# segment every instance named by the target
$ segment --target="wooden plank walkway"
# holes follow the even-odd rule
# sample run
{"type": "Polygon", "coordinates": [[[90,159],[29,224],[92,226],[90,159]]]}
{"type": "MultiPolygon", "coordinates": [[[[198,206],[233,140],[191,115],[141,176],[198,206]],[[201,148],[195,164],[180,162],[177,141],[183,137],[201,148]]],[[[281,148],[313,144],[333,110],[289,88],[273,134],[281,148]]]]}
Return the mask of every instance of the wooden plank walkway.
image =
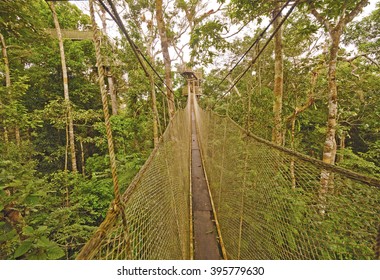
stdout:
{"type": "Polygon", "coordinates": [[[217,231],[215,226],[214,217],[207,184],[202,164],[201,156],[196,132],[194,112],[192,112],[192,176],[192,201],[193,217],[194,239],[194,259],[199,260],[215,260],[222,259],[217,238],[217,231]]]}

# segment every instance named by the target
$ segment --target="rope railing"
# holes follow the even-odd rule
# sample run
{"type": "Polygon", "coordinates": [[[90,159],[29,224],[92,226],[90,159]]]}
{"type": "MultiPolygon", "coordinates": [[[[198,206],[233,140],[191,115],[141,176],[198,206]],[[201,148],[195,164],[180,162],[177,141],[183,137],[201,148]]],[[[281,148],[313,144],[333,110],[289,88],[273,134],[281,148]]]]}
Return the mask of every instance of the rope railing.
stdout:
{"type": "Polygon", "coordinates": [[[126,221],[126,226],[124,226],[119,212],[111,206],[103,222],[78,255],[76,259],[190,259],[190,193],[190,148],[191,140],[190,104],[184,110],[178,110],[175,116],[170,122],[158,145],[153,151],[145,164],[122,196],[126,221]]]}
{"type": "Polygon", "coordinates": [[[378,230],[380,223],[380,199],[379,180],[362,175],[339,167],[327,165],[319,161],[274,144],[247,132],[229,118],[220,116],[210,111],[203,111],[195,101],[195,112],[199,134],[199,140],[204,158],[205,166],[222,236],[228,259],[373,259],[379,257],[378,230]],[[326,169],[330,171],[333,179],[326,190],[321,191],[321,172],[326,169]]]}

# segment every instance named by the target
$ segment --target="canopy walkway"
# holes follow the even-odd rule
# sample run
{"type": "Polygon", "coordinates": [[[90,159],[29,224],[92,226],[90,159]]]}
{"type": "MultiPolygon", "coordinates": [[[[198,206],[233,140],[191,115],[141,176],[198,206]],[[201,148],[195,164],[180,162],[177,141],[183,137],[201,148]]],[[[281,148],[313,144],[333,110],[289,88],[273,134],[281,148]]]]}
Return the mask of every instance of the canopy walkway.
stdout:
{"type": "Polygon", "coordinates": [[[229,259],[379,259],[380,194],[380,181],[317,160],[276,145],[247,132],[230,119],[200,108],[195,95],[190,95],[186,109],[178,111],[170,123],[160,142],[122,197],[124,212],[112,204],[104,221],[78,255],[78,259],[229,259]],[[321,185],[322,172],[329,174],[330,182],[326,188],[321,185]],[[205,196],[198,198],[197,190],[205,196]],[[202,160],[194,157],[198,153],[202,160]],[[192,114],[194,125],[192,134],[192,114]],[[207,249],[211,253],[207,258],[207,249]]]}

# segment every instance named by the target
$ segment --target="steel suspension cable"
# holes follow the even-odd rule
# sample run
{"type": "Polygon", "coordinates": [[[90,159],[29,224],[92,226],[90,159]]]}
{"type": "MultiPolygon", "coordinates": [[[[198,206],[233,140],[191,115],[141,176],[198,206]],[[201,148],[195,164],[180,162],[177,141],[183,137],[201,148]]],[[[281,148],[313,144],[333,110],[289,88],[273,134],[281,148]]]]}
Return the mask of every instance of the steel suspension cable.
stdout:
{"type": "Polygon", "coordinates": [[[219,83],[217,86],[218,87],[221,85],[232,72],[240,63],[244,58],[251,50],[261,39],[262,38],[273,23],[281,14],[282,12],[285,8],[292,0],[288,0],[281,8],[277,14],[272,18],[270,22],[266,27],[259,35],[257,38],[251,45],[244,53],[231,69],[229,71],[219,83]]]}
{"type": "Polygon", "coordinates": [[[226,96],[236,85],[241,79],[248,71],[257,60],[269,44],[278,31],[282,26],[297,5],[300,0],[296,0],[287,13],[277,27],[273,32],[264,45],[257,54],[251,61],[246,69],[240,74],[236,80],[230,87],[222,96],[217,99],[212,108],[214,108],[216,104],[226,96]]]}
{"type": "MultiPolygon", "coordinates": [[[[124,25],[117,11],[115,6],[112,1],[113,0],[107,0],[108,3],[112,10],[112,13],[110,10],[107,6],[108,5],[104,4],[103,0],[97,0],[99,3],[111,17],[119,27],[126,38],[128,42],[131,47],[134,54],[138,60],[139,63],[143,69],[146,76],[149,77],[149,73],[145,65],[141,59],[141,57],[143,58],[152,70],[169,91],[173,93],[174,96],[174,94],[173,90],[167,85],[163,79],[138,47],[133,41],[129,35],[129,34],[124,25]]],[[[165,95],[165,97],[169,99],[174,102],[174,100],[168,96],[167,95],[163,90],[162,91],[156,82],[155,86],[160,89],[160,92],[165,95]]]]}

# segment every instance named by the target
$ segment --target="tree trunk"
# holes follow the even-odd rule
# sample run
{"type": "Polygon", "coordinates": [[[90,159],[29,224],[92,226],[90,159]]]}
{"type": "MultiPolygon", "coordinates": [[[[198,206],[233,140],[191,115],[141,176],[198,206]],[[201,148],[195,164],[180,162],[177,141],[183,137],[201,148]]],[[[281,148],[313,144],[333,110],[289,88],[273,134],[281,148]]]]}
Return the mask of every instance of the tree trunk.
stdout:
{"type": "MultiPolygon", "coordinates": [[[[326,136],[323,151],[323,162],[330,164],[335,164],[335,160],[337,148],[336,139],[335,140],[336,134],[337,117],[338,107],[338,97],[336,79],[337,55],[338,54],[340,38],[342,33],[342,27],[338,27],[333,29],[330,33],[331,41],[329,64],[328,73],[328,116],[326,136]]],[[[321,194],[323,195],[327,192],[328,184],[329,186],[330,173],[326,170],[321,171],[321,194]]]]}
{"type": "MultiPolygon", "coordinates": [[[[10,69],[6,43],[4,38],[2,34],[0,32],[0,38],[2,51],[2,55],[4,63],[4,67],[6,82],[6,91],[9,96],[11,93],[10,86],[11,88],[11,82],[10,69]]],[[[15,137],[17,146],[19,147],[21,143],[20,130],[18,125],[16,123],[15,132],[15,137]]],[[[8,132],[4,135],[5,140],[6,144],[9,141],[8,136],[8,132]]],[[[4,128],[4,132],[6,132],[6,128],[4,128]]]]}
{"type": "Polygon", "coordinates": [[[52,12],[54,22],[57,34],[59,45],[61,61],[62,69],[63,80],[64,96],[67,112],[67,116],[69,128],[70,152],[71,156],[72,170],[73,172],[77,172],[77,168],[75,148],[74,126],[73,125],[72,111],[70,103],[68,83],[67,67],[66,64],[64,48],[62,36],[57,14],[55,8],[54,2],[48,2],[50,8],[52,12]]]}
{"type": "MultiPolygon", "coordinates": [[[[108,89],[111,100],[112,115],[117,115],[118,111],[118,105],[116,92],[114,86],[114,82],[112,73],[111,68],[111,63],[109,63],[110,64],[106,66],[106,72],[108,84],[108,89]]],[[[107,31],[106,12],[102,6],[100,4],[100,17],[102,24],[102,31],[104,36],[107,36],[107,31]]],[[[110,58],[109,62],[112,60],[110,58]]]]}
{"type": "Polygon", "coordinates": [[[5,74],[6,82],[6,87],[9,88],[11,84],[10,72],[9,63],[7,52],[7,47],[5,41],[5,40],[2,34],[0,32],[0,37],[2,52],[3,59],[4,65],[5,74]]]}
{"type": "MultiPolygon", "coordinates": [[[[155,87],[154,72],[153,74],[152,70],[149,76],[150,80],[151,94],[152,103],[153,121],[153,131],[154,147],[158,147],[157,146],[159,142],[159,137],[162,133],[157,105],[157,101],[155,87]]],[[[153,62],[155,61],[154,49],[154,45],[153,42],[155,38],[155,33],[153,28],[151,28],[150,31],[150,37],[148,41],[147,42],[147,47],[150,60],[153,62]]],[[[152,21],[153,21],[154,15],[153,13],[152,17],[152,21]]]]}
{"type": "MultiPolygon", "coordinates": [[[[356,17],[368,3],[368,0],[359,0],[351,12],[347,12],[345,8],[342,9],[343,13],[336,18],[340,19],[336,22],[332,22],[321,13],[317,11],[313,1],[309,1],[311,12],[318,21],[325,26],[329,33],[331,44],[330,42],[328,77],[328,116],[326,137],[325,139],[323,151],[323,162],[330,164],[335,164],[335,160],[337,147],[335,136],[336,136],[336,130],[338,106],[338,96],[336,78],[337,57],[339,49],[340,38],[343,33],[344,27],[356,17]]],[[[321,175],[321,184],[320,195],[322,206],[320,213],[323,214],[325,213],[324,207],[325,195],[327,192],[328,186],[333,184],[333,174],[331,174],[326,170],[322,170],[321,175]]]]}
{"type": "MultiPolygon", "coordinates": [[[[2,51],[2,58],[3,58],[5,74],[6,82],[7,93],[9,94],[9,88],[11,84],[10,75],[9,61],[8,58],[7,53],[5,40],[2,34],[0,32],[0,39],[2,51]]],[[[9,142],[9,136],[7,127],[4,126],[4,140],[5,144],[8,144],[9,142]]]]}
{"type": "Polygon", "coordinates": [[[21,143],[20,129],[18,125],[16,125],[15,130],[16,145],[19,147],[20,147],[21,143]]]}
{"type": "Polygon", "coordinates": [[[330,34],[332,41],[330,52],[330,57],[328,73],[328,87],[329,91],[328,98],[328,113],[327,130],[323,153],[323,162],[331,164],[335,163],[336,148],[337,148],[335,136],[336,134],[336,122],[338,107],[338,100],[336,78],[337,56],[338,51],[339,47],[339,43],[341,32],[335,30],[330,34]]]}
{"type": "Polygon", "coordinates": [[[167,91],[168,107],[170,119],[174,117],[175,111],[175,106],[174,97],[171,90],[172,90],[171,66],[171,61],[169,53],[169,45],[166,30],[163,14],[163,0],[156,0],[156,15],[157,25],[159,32],[164,62],[165,70],[165,82],[167,86],[166,93],[167,91]]]}
{"type": "MultiPolygon", "coordinates": [[[[274,100],[273,107],[274,121],[272,135],[272,141],[278,145],[282,145],[282,111],[283,89],[283,51],[282,32],[283,28],[280,27],[274,38],[274,51],[275,55],[274,84],[274,100]]],[[[274,30],[279,26],[283,16],[278,16],[274,22],[274,30]]],[[[274,11],[273,12],[273,17],[277,15],[281,7],[280,3],[277,3],[274,11]]]]}
{"type": "Polygon", "coordinates": [[[339,162],[342,162],[344,159],[345,142],[346,137],[346,133],[347,132],[343,131],[341,136],[340,139],[340,151],[341,153],[339,157],[339,162]]]}
{"type": "Polygon", "coordinates": [[[152,102],[153,120],[153,129],[154,143],[154,147],[158,147],[157,146],[159,142],[158,129],[158,120],[159,122],[158,114],[156,97],[155,92],[155,88],[154,79],[152,75],[150,75],[151,96],[152,102]]]}
{"type": "Polygon", "coordinates": [[[0,37],[2,52],[3,59],[4,65],[5,74],[6,82],[6,88],[8,88],[8,92],[11,84],[10,72],[9,63],[7,52],[7,47],[5,41],[5,40],[2,34],[0,32],[0,37]]]}
{"type": "Polygon", "coordinates": [[[69,132],[67,121],[67,117],[66,120],[65,131],[66,135],[65,133],[66,138],[65,151],[65,160],[64,171],[66,172],[68,169],[68,158],[69,142],[69,134],[68,130],[69,132]]]}
{"type": "Polygon", "coordinates": [[[84,149],[83,142],[84,141],[80,140],[81,156],[81,160],[82,174],[84,178],[85,175],[85,158],[84,149]]]}
{"type": "Polygon", "coordinates": [[[118,111],[118,105],[117,98],[114,86],[113,77],[111,72],[108,68],[107,73],[108,86],[109,94],[111,99],[111,103],[112,115],[117,115],[118,111]]]}
{"type": "Polygon", "coordinates": [[[105,34],[107,34],[107,29],[106,16],[106,12],[104,8],[102,7],[104,6],[99,5],[100,9],[100,17],[102,24],[102,32],[105,34]]]}
{"type": "Polygon", "coordinates": [[[4,141],[6,145],[7,144],[9,143],[8,131],[7,127],[4,127],[4,135],[3,133],[4,137],[4,141]]]}

